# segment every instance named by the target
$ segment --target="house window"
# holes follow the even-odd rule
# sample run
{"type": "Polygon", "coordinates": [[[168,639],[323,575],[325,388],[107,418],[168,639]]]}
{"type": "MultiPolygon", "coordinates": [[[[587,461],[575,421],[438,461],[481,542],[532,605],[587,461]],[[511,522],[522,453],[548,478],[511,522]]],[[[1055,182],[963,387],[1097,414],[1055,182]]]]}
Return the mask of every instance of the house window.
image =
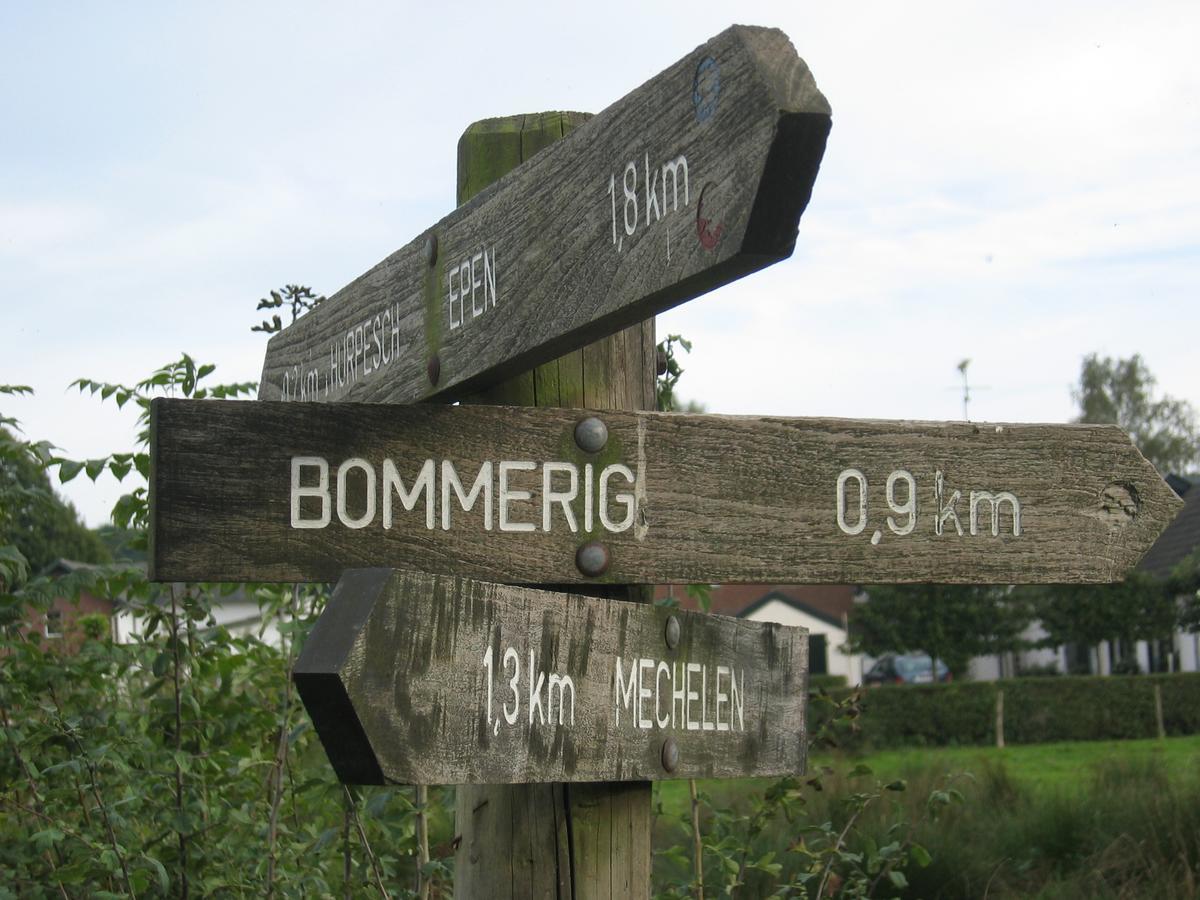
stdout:
{"type": "Polygon", "coordinates": [[[825,634],[810,634],[809,641],[809,673],[815,675],[821,675],[828,674],[827,640],[825,634]]]}
{"type": "Polygon", "coordinates": [[[61,638],[63,634],[63,615],[61,609],[51,609],[46,613],[44,627],[44,633],[46,638],[61,638]]]}

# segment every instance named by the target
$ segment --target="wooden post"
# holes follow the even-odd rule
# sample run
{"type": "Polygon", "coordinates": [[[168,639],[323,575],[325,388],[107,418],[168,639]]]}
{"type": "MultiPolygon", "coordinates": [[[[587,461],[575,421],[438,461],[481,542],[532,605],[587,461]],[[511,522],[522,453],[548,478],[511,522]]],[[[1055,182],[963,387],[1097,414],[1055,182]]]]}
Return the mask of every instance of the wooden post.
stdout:
{"type": "MultiPolygon", "coordinates": [[[[460,839],[456,860],[455,896],[460,897],[527,898],[645,897],[650,895],[651,827],[650,783],[639,782],[620,784],[542,784],[457,787],[456,831],[460,839]]],[[[655,325],[652,318],[508,380],[472,398],[469,402],[514,405],[652,410],[655,404],[655,325]]],[[[591,117],[584,113],[552,112],[480,121],[468,127],[459,142],[457,198],[460,206],[495,180],[591,117]]],[[[608,596],[649,600],[645,588],[619,588],[608,596]]]]}
{"type": "Polygon", "coordinates": [[[1158,739],[1163,740],[1166,736],[1163,707],[1161,684],[1156,682],[1154,685],[1154,697],[1157,733],[1158,739]]]}
{"type": "Polygon", "coordinates": [[[995,733],[996,747],[1002,750],[1005,746],[1004,729],[1004,690],[1001,688],[997,690],[995,708],[995,733]]]}
{"type": "Polygon", "coordinates": [[[430,860],[428,833],[428,789],[426,785],[416,785],[415,790],[415,800],[417,808],[418,877],[417,882],[417,893],[420,900],[428,900],[430,893],[430,884],[424,873],[424,868],[430,860]]]}

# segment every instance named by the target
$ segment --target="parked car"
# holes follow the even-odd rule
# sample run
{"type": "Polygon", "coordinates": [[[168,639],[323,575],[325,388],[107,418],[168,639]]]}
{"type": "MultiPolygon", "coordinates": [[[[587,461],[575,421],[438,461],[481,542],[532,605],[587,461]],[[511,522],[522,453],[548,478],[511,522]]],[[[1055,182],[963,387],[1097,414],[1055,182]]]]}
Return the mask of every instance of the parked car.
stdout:
{"type": "MultiPolygon", "coordinates": [[[[928,654],[885,654],[877,660],[863,678],[864,685],[932,683],[934,681],[932,660],[928,654]]],[[[951,680],[951,674],[946,664],[939,659],[937,666],[937,681],[946,682],[951,680]]]]}

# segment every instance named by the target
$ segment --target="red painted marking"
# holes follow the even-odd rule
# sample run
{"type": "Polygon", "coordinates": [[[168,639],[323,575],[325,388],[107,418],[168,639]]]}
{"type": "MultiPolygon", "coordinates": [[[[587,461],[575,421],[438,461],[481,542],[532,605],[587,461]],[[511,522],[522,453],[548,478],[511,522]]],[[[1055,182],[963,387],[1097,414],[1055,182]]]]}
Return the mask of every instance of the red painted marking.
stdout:
{"type": "Polygon", "coordinates": [[[696,227],[699,241],[706,250],[713,250],[719,242],[723,233],[724,225],[718,222],[713,228],[711,219],[703,217],[703,205],[704,193],[707,189],[707,183],[702,190],[698,201],[696,223],[696,227]]]}

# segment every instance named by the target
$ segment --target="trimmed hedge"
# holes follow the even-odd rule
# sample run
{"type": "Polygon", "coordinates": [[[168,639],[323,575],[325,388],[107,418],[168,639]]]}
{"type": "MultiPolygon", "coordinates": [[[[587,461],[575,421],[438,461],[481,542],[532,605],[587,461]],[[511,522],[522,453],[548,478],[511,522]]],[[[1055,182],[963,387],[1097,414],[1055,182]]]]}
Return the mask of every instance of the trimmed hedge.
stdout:
{"type": "Polygon", "coordinates": [[[845,689],[848,685],[848,678],[844,675],[820,674],[810,675],[809,686],[811,691],[823,690],[828,691],[836,689],[845,689]]]}
{"type": "MultiPolygon", "coordinates": [[[[1167,735],[1200,734],[1200,672],[1163,675],[1123,676],[1066,676],[1050,678],[1021,678],[987,682],[886,686],[862,690],[860,731],[838,740],[843,747],[870,749],[900,746],[994,745],[997,692],[1004,691],[1004,736],[1006,743],[1041,743],[1058,741],[1103,740],[1156,737],[1157,733],[1154,692],[1156,684],[1161,688],[1164,726],[1167,735]]],[[[811,704],[810,733],[816,733],[829,713],[824,705],[811,704]]],[[[852,693],[847,689],[829,691],[838,700],[852,693]]]]}

